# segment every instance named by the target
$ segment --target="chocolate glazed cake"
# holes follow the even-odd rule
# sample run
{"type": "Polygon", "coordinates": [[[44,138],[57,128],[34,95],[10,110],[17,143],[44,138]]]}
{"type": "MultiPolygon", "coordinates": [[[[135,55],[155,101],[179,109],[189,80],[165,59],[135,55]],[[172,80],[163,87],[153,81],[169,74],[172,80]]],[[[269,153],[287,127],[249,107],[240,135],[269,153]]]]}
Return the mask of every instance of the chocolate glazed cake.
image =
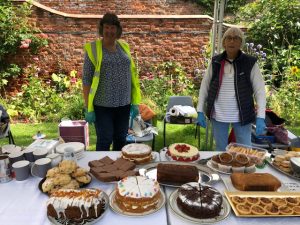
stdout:
{"type": "Polygon", "coordinates": [[[180,210],[189,216],[196,218],[204,219],[211,218],[218,216],[221,210],[222,202],[223,201],[222,196],[217,190],[209,186],[200,184],[198,183],[192,182],[190,183],[184,184],[179,188],[178,193],[177,204],[180,210]]]}

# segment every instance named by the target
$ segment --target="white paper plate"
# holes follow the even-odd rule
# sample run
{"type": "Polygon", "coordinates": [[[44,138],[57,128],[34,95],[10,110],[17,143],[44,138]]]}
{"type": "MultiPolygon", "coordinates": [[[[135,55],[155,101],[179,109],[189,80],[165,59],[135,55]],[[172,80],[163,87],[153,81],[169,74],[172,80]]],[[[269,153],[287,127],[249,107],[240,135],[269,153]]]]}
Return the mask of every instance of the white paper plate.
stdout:
{"type": "Polygon", "coordinates": [[[79,152],[84,151],[85,145],[83,143],[79,142],[67,142],[69,143],[58,144],[60,145],[56,146],[56,152],[62,154],[64,154],[65,149],[69,147],[73,148],[75,154],[79,152]]]}

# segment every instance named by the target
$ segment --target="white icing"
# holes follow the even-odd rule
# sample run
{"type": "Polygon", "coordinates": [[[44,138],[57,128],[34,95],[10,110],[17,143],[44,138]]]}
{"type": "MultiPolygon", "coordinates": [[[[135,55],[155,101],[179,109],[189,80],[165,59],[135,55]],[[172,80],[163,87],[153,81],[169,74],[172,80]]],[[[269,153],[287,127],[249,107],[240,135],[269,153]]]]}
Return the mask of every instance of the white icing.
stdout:
{"type": "Polygon", "coordinates": [[[151,152],[151,147],[145,144],[136,143],[132,143],[132,144],[125,145],[122,149],[122,153],[123,152],[129,155],[132,154],[150,154],[151,152]]]}
{"type": "Polygon", "coordinates": [[[195,147],[191,145],[184,143],[175,143],[169,146],[169,151],[172,157],[173,156],[187,158],[191,158],[198,155],[199,153],[198,148],[195,147]],[[189,147],[190,149],[186,152],[180,152],[174,148],[178,145],[185,145],[189,147]]]}
{"type": "Polygon", "coordinates": [[[146,177],[138,176],[131,176],[123,179],[118,182],[118,191],[121,196],[127,196],[131,198],[138,198],[136,199],[143,198],[152,198],[159,190],[159,183],[154,180],[150,179],[146,177]]]}

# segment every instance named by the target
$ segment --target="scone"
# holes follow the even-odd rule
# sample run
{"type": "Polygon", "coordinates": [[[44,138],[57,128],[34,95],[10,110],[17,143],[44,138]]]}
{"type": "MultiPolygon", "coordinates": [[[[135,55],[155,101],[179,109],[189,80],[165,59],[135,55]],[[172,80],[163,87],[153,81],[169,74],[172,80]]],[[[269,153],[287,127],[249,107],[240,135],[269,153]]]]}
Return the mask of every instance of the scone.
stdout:
{"type": "Polygon", "coordinates": [[[55,183],[53,184],[62,186],[68,184],[72,179],[70,175],[66,174],[59,174],[57,175],[53,178],[53,181],[55,183]]]}
{"type": "Polygon", "coordinates": [[[59,168],[60,172],[65,174],[69,174],[75,171],[77,167],[77,166],[76,162],[68,160],[65,160],[59,163],[59,168]]]}
{"type": "Polygon", "coordinates": [[[67,184],[61,187],[61,189],[78,189],[80,187],[79,183],[75,180],[74,179],[72,180],[67,184]]]}
{"type": "Polygon", "coordinates": [[[47,171],[46,177],[52,178],[56,176],[56,175],[60,173],[60,171],[58,167],[54,167],[50,169],[47,171]]]}
{"type": "Polygon", "coordinates": [[[72,173],[72,177],[78,177],[86,175],[88,171],[85,169],[81,167],[77,167],[75,171],[72,173]]]}
{"type": "Polygon", "coordinates": [[[55,185],[54,183],[54,179],[52,178],[48,178],[43,182],[42,187],[42,191],[44,192],[48,192],[52,189],[53,189],[55,185]]]}
{"type": "Polygon", "coordinates": [[[85,184],[87,184],[91,182],[91,177],[88,175],[83,175],[85,176],[76,177],[75,179],[79,182],[85,184]]]}

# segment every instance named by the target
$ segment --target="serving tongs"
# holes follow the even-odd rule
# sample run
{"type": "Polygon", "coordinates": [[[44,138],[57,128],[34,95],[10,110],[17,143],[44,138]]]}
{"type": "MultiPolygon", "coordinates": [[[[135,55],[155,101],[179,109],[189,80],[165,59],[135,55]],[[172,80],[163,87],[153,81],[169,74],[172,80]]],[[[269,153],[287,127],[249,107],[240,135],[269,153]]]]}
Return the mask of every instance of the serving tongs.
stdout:
{"type": "Polygon", "coordinates": [[[198,161],[196,162],[201,165],[206,165],[209,160],[211,160],[212,157],[207,157],[209,158],[201,159],[198,161]]]}

